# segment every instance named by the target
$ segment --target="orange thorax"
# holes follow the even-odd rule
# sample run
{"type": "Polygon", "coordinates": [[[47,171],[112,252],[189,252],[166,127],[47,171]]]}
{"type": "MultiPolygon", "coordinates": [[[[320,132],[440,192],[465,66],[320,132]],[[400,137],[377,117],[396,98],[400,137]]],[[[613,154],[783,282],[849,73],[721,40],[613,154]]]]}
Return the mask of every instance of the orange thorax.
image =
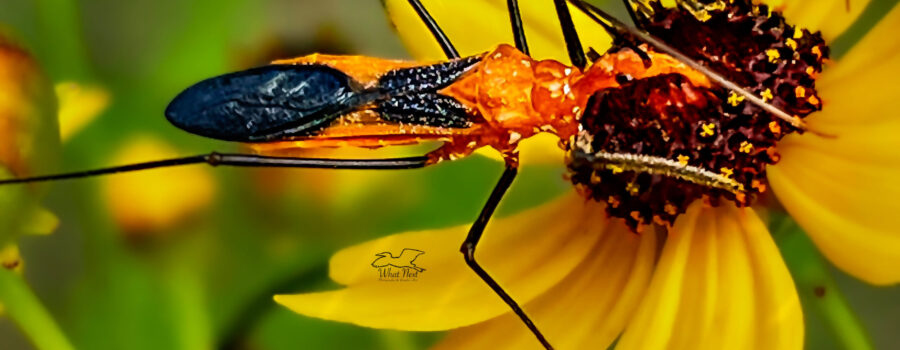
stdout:
{"type": "MultiPolygon", "coordinates": [[[[616,77],[628,77],[638,79],[669,73],[679,73],[688,77],[696,86],[710,86],[706,77],[667,55],[647,51],[653,63],[647,68],[637,54],[629,50],[603,56],[584,71],[553,60],[535,60],[510,46],[503,44],[483,56],[482,61],[463,77],[438,93],[455,98],[473,113],[473,126],[466,129],[440,128],[368,122],[361,126],[358,120],[377,120],[377,116],[353,115],[341,119],[333,128],[311,138],[252,145],[259,152],[269,152],[280,149],[337,146],[351,146],[374,147],[414,143],[427,140],[438,140],[446,143],[437,156],[442,159],[464,156],[481,147],[493,147],[502,153],[513,154],[519,141],[541,132],[547,132],[557,135],[563,140],[568,140],[577,133],[579,120],[590,97],[599,90],[620,87],[616,77]]],[[[273,62],[277,64],[325,64],[342,71],[368,87],[373,86],[381,75],[391,70],[424,65],[416,62],[391,60],[357,56],[334,56],[315,54],[310,56],[273,62]]],[[[372,114],[371,110],[354,113],[372,114]]]]}

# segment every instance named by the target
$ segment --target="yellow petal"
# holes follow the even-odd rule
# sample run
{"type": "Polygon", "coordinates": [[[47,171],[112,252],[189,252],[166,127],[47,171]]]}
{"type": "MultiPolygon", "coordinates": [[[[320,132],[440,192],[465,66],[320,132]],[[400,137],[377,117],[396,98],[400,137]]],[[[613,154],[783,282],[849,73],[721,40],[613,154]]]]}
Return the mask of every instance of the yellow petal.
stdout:
{"type": "Polygon", "coordinates": [[[775,9],[781,9],[788,23],[813,31],[821,31],[826,41],[830,42],[846,30],[859,16],[871,0],[766,0],[762,1],[775,9]]]}
{"type": "Polygon", "coordinates": [[[706,208],[699,202],[692,206],[671,230],[647,292],[632,321],[619,341],[617,349],[801,349],[803,344],[803,321],[798,297],[791,278],[763,222],[750,209],[738,209],[729,203],[717,208],[706,208]]]}
{"type": "Polygon", "coordinates": [[[28,234],[43,235],[53,233],[59,225],[59,220],[51,211],[39,206],[35,205],[29,209],[23,222],[22,232],[28,234]]]}
{"type": "Polygon", "coordinates": [[[894,107],[894,101],[900,100],[900,84],[893,79],[884,79],[900,74],[900,43],[891,38],[900,26],[900,8],[895,8],[841,61],[825,72],[821,79],[821,94],[825,103],[823,111],[810,116],[810,126],[834,134],[837,138],[824,138],[811,135],[790,135],[778,146],[783,159],[768,172],[773,190],[789,212],[808,233],[824,254],[840,268],[871,283],[888,284],[900,282],[900,231],[890,219],[900,211],[900,203],[892,199],[900,197],[900,116],[894,107]]]}
{"type": "Polygon", "coordinates": [[[110,98],[109,93],[104,89],[94,86],[86,86],[73,82],[65,82],[56,84],[55,88],[59,102],[59,111],[60,135],[63,141],[66,141],[88,124],[94,119],[108,106],[110,98]]]}
{"type": "MultiPolygon", "coordinates": [[[[501,43],[513,44],[512,30],[507,12],[506,0],[470,0],[436,1],[423,0],[423,4],[463,57],[490,51],[501,43]]],[[[554,59],[565,63],[569,62],[562,33],[552,1],[519,1],[529,47],[533,57],[540,59],[554,59]]],[[[434,60],[445,59],[444,53],[406,0],[384,0],[384,5],[400,36],[414,57],[419,60],[434,60]]],[[[570,6],[574,22],[586,51],[589,46],[602,53],[610,46],[611,40],[608,34],[598,25],[578,10],[570,6]]]]}
{"type": "MultiPolygon", "coordinates": [[[[333,280],[348,287],[337,291],[275,296],[276,301],[303,315],[379,328],[426,331],[450,329],[483,321],[507,312],[508,308],[466,265],[458,249],[469,228],[467,224],[447,229],[399,234],[364,243],[338,252],[331,260],[330,273],[333,280]],[[379,281],[379,269],[372,266],[379,253],[387,252],[398,257],[404,248],[415,249],[425,252],[414,261],[423,271],[418,273],[415,281],[379,281]]],[[[483,266],[519,303],[526,303],[559,282],[582,261],[600,235],[605,223],[602,207],[572,193],[543,206],[522,212],[513,216],[493,221],[488,226],[475,256],[483,266]]]]}
{"type": "MultiPolygon", "coordinates": [[[[526,306],[530,315],[553,346],[560,349],[605,349],[616,339],[629,321],[645,290],[652,274],[657,252],[657,236],[652,233],[637,235],[631,232],[621,222],[611,222],[585,260],[564,280],[526,306]]],[[[507,314],[489,321],[451,332],[436,349],[541,349],[540,344],[513,313],[507,314]]]]}
{"type": "MultiPolygon", "coordinates": [[[[541,133],[519,142],[518,150],[520,154],[520,164],[525,166],[532,165],[562,165],[564,161],[565,153],[558,145],[560,141],[559,137],[548,133],[541,133]]],[[[492,148],[485,147],[476,151],[476,153],[498,161],[503,161],[503,157],[499,152],[492,148]]]]}
{"type": "Polygon", "coordinates": [[[21,275],[23,269],[23,265],[19,250],[17,244],[8,244],[4,247],[0,248],[0,268],[4,268],[15,272],[21,275]]]}
{"type": "MultiPolygon", "coordinates": [[[[208,168],[200,165],[151,170],[112,176],[103,179],[103,193],[109,209],[121,229],[127,233],[136,233],[155,232],[171,228],[207,206],[212,200],[215,190],[214,180],[208,168]]],[[[163,141],[150,136],[141,136],[135,138],[117,152],[112,163],[123,164],[171,158],[181,156],[178,152],[163,141]]]]}

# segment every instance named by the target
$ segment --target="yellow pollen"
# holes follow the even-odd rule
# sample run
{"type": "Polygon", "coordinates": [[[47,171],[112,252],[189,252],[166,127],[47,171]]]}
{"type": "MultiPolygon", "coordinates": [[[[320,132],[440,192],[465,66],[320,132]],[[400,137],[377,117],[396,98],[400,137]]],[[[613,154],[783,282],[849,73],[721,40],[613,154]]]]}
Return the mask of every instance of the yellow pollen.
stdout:
{"type": "Polygon", "coordinates": [[[752,188],[756,189],[757,191],[761,193],[766,191],[766,185],[761,183],[759,180],[755,180],[754,178],[751,183],[752,188]]]}
{"type": "Polygon", "coordinates": [[[814,96],[810,96],[807,100],[810,104],[818,106],[820,103],[820,101],[816,96],[812,95],[814,96]]]}
{"type": "Polygon", "coordinates": [[[608,199],[608,203],[614,208],[618,208],[619,204],[620,206],[620,201],[614,197],[613,196],[609,196],[608,199]]]}
{"type": "Polygon", "coordinates": [[[751,143],[747,141],[742,141],[739,148],[740,152],[746,153],[750,154],[749,153],[753,151],[754,147],[753,147],[752,143],[751,143]]]}
{"type": "Polygon", "coordinates": [[[686,155],[679,155],[677,158],[678,162],[683,166],[687,166],[690,159],[690,157],[686,155]]]}
{"type": "Polygon", "coordinates": [[[744,101],[745,97],[739,95],[733,91],[731,91],[728,98],[727,102],[731,105],[736,107],[737,106],[742,102],[744,101]]]}
{"type": "Polygon", "coordinates": [[[702,129],[700,135],[706,137],[711,136],[715,134],[715,124],[711,123],[701,125],[702,129]]]}
{"type": "Polygon", "coordinates": [[[727,168],[728,167],[723,167],[719,169],[721,170],[720,171],[723,176],[730,179],[733,174],[733,169],[727,168]]]}
{"type": "Polygon", "coordinates": [[[781,133],[781,128],[777,121],[771,121],[768,126],[771,132],[776,135],[781,133]]]}
{"type": "Polygon", "coordinates": [[[788,38],[785,42],[785,44],[793,50],[795,50],[797,49],[797,45],[796,41],[790,38],[788,38]]]}
{"type": "Polygon", "coordinates": [[[773,99],[774,97],[770,89],[768,87],[767,89],[763,91],[761,95],[764,102],[767,102],[773,99]]]}
{"type": "Polygon", "coordinates": [[[814,46],[811,51],[811,52],[817,56],[817,58],[821,58],[822,57],[822,53],[820,47],[821,46],[814,46]]]}
{"type": "Polygon", "coordinates": [[[676,215],[677,213],[677,207],[675,206],[670,203],[666,203],[666,204],[664,207],[665,212],[671,215],[676,215]]]}
{"type": "Polygon", "coordinates": [[[638,221],[641,221],[642,219],[642,217],[639,211],[632,211],[630,214],[630,216],[634,219],[638,221]]]}
{"type": "Polygon", "coordinates": [[[768,55],[769,62],[774,63],[776,63],[780,57],[780,54],[777,49],[770,49],[766,50],[766,52],[767,57],[768,55]]]}
{"type": "Polygon", "coordinates": [[[602,179],[600,175],[595,171],[591,174],[590,180],[592,184],[598,184],[602,182],[602,179]]]}
{"type": "Polygon", "coordinates": [[[626,185],[626,191],[627,191],[633,195],[637,194],[638,193],[640,189],[638,185],[637,185],[633,182],[631,182],[626,185]]]}
{"type": "Polygon", "coordinates": [[[668,222],[658,215],[654,215],[653,218],[653,222],[657,224],[658,225],[668,225],[668,222]]]}
{"type": "Polygon", "coordinates": [[[611,165],[608,167],[612,170],[613,174],[618,174],[623,172],[624,170],[625,169],[617,165],[611,165]]]}
{"type": "Polygon", "coordinates": [[[797,86],[797,88],[795,90],[795,94],[797,98],[804,98],[806,94],[806,89],[802,86],[797,86]]]}
{"type": "Polygon", "coordinates": [[[806,69],[806,73],[809,75],[813,75],[815,72],[815,71],[814,67],[810,66],[809,65],[806,69]]]}
{"type": "Polygon", "coordinates": [[[798,29],[799,30],[795,30],[795,32],[793,36],[793,39],[799,39],[803,37],[803,31],[798,29]]]}

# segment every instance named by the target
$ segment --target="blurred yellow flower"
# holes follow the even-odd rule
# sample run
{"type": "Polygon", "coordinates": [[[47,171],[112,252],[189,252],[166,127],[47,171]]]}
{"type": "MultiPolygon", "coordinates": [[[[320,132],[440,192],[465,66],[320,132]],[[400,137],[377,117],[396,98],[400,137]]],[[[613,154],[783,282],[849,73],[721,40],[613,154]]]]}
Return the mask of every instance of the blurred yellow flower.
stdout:
{"type": "Polygon", "coordinates": [[[75,134],[101,114],[109,105],[110,97],[109,93],[103,88],[96,86],[87,86],[74,82],[64,82],[56,84],[55,89],[59,102],[59,112],[60,136],[63,142],[67,141],[75,134]]]}
{"type": "MultiPolygon", "coordinates": [[[[199,165],[169,168],[110,176],[103,179],[102,192],[107,206],[115,221],[125,234],[143,234],[160,232],[174,227],[202,211],[213,201],[216,190],[216,184],[209,168],[199,165]]],[[[132,138],[116,152],[110,164],[125,164],[177,157],[181,155],[175,148],[154,136],[145,135],[132,138]]]]}
{"type": "MultiPolygon", "coordinates": [[[[329,169],[306,169],[299,171],[295,169],[261,168],[254,171],[255,184],[258,193],[268,196],[282,195],[286,193],[294,193],[307,197],[312,196],[312,200],[332,210],[340,211],[356,205],[377,190],[383,190],[394,182],[395,176],[392,172],[383,172],[367,170],[344,170],[336,171],[329,169]]],[[[266,155],[317,158],[355,159],[404,157],[420,155],[428,151],[419,146],[399,146],[387,148],[372,149],[353,147],[337,148],[293,149],[278,151],[263,151],[266,155]]]]}
{"type": "MultiPolygon", "coordinates": [[[[14,272],[20,275],[22,274],[24,266],[20,256],[18,246],[14,244],[8,244],[4,247],[0,248],[0,267],[14,272]]],[[[4,313],[4,308],[3,304],[0,304],[0,315],[4,313]]]]}
{"type": "Polygon", "coordinates": [[[4,247],[0,249],[0,267],[22,274],[21,273],[23,270],[23,265],[19,251],[18,246],[14,244],[9,244],[4,247]]]}
{"type": "MultiPolygon", "coordinates": [[[[56,167],[59,150],[59,131],[56,116],[56,101],[51,86],[32,58],[24,51],[0,37],[0,177],[19,177],[52,172],[56,167]]],[[[56,226],[56,218],[40,207],[39,200],[45,189],[41,184],[27,186],[8,186],[0,189],[0,245],[6,245],[22,233],[50,233],[56,226]]]]}
{"type": "MultiPolygon", "coordinates": [[[[491,222],[479,248],[479,260],[528,312],[553,345],[562,348],[607,348],[616,341],[616,349],[798,349],[803,347],[804,325],[796,289],[767,228],[756,212],[724,202],[715,208],[696,200],[662,238],[652,232],[632,234],[620,219],[606,219],[604,206],[572,192],[546,205],[491,222]]],[[[900,98],[900,85],[892,78],[900,73],[900,42],[892,38],[900,27],[900,7],[895,7],[843,57],[827,67],[816,83],[826,107],[808,117],[809,127],[838,137],[789,135],[778,146],[782,161],[768,168],[772,191],[828,258],[844,271],[876,285],[900,283],[900,235],[890,218],[900,211],[900,141],[900,121],[891,102],[900,98]]],[[[394,235],[341,250],[331,258],[330,278],[347,287],[336,291],[276,296],[275,300],[300,314],[376,328],[424,331],[456,329],[437,348],[445,349],[539,348],[539,344],[516,316],[467,267],[457,250],[470,225],[394,235]],[[377,253],[411,247],[425,252],[415,263],[424,270],[410,283],[387,283],[370,264],[377,253]]],[[[470,0],[458,5],[433,2],[432,13],[465,54],[480,52],[499,42],[509,42],[504,1],[470,0]]],[[[855,3],[849,12],[844,1],[778,1],[787,18],[812,30],[820,30],[829,43],[853,23],[868,2],[855,3]]],[[[436,58],[439,52],[404,0],[385,1],[404,40],[419,58],[436,58]]],[[[526,16],[526,28],[553,28],[558,25],[548,11],[536,18],[526,16]]],[[[541,35],[529,32],[530,39],[541,35]]]]}

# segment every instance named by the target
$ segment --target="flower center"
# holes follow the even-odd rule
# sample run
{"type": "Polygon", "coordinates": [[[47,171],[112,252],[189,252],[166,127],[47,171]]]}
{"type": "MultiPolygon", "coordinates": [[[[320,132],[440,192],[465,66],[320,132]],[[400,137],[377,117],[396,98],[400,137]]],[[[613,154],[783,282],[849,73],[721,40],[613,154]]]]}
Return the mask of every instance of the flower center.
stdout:
{"type": "MultiPolygon", "coordinates": [[[[572,147],[572,156],[568,166],[572,183],[594,200],[607,202],[606,210],[610,216],[624,218],[631,228],[638,231],[642,225],[653,223],[669,225],[695,200],[703,198],[717,206],[724,198],[744,207],[767,188],[766,166],[779,162],[776,144],[785,134],[801,131],[730,90],[717,86],[709,88],[696,86],[680,74],[666,74],[643,79],[620,76],[620,87],[599,90],[592,96],[580,120],[581,128],[572,147]],[[614,157],[621,162],[608,162],[614,157]]],[[[654,1],[643,12],[642,24],[650,33],[787,113],[801,118],[822,108],[814,82],[829,51],[820,34],[788,25],[780,12],[770,12],[766,6],[752,4],[750,0],[716,1],[702,10],[667,8],[654,1]]],[[[610,52],[630,49],[619,47],[610,52]]]]}

